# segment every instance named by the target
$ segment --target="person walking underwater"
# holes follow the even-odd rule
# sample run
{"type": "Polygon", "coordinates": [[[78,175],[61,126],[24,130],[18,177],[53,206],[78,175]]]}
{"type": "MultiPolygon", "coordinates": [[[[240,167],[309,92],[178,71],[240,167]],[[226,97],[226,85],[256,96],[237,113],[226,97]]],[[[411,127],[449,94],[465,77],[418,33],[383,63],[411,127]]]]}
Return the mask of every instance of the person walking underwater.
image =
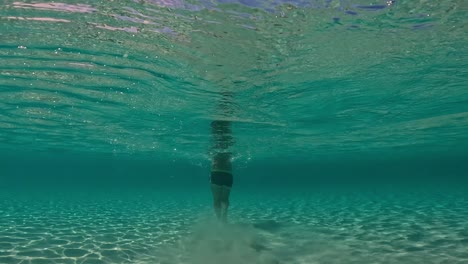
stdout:
{"type": "MultiPolygon", "coordinates": [[[[210,179],[211,189],[213,196],[215,216],[222,222],[227,224],[227,218],[230,192],[233,184],[232,163],[232,154],[230,148],[234,142],[231,129],[231,122],[226,120],[215,120],[211,122],[211,130],[213,142],[212,151],[212,159],[210,179]]],[[[223,99],[220,106],[224,114],[229,114],[229,109],[231,94],[227,93],[223,93],[223,99]]]]}

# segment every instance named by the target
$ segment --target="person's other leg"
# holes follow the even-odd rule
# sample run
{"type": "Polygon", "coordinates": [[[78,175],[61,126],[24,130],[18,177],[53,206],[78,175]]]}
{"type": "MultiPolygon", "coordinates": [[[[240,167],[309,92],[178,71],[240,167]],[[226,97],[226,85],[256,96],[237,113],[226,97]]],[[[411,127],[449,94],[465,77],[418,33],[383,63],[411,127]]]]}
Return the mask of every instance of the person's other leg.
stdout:
{"type": "Polygon", "coordinates": [[[221,209],[221,221],[225,222],[226,224],[227,220],[228,210],[229,204],[229,200],[230,192],[231,188],[227,186],[222,186],[221,189],[220,205],[221,209]]]}

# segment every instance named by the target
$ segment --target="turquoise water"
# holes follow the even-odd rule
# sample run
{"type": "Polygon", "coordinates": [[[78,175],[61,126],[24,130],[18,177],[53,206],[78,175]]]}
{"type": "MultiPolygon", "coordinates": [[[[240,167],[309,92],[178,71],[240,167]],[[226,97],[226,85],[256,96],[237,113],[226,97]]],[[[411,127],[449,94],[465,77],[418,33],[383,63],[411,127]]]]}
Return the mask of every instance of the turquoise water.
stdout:
{"type": "Polygon", "coordinates": [[[468,58],[467,4],[463,1],[293,1],[219,0],[185,1],[181,0],[22,2],[6,0],[0,9],[0,263],[228,263],[468,263],[468,58]],[[215,222],[208,178],[213,147],[210,123],[217,119],[231,122],[234,183],[227,226],[215,222]]]}

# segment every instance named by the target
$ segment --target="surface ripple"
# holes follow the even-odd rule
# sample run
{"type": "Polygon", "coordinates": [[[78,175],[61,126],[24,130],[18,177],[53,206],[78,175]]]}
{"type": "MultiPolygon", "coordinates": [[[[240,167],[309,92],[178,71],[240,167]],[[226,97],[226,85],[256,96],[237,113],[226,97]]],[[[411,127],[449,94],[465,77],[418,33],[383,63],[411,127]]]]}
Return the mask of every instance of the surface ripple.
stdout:
{"type": "Polygon", "coordinates": [[[466,61],[462,59],[466,54],[465,5],[458,1],[440,1],[430,4],[425,1],[400,2],[392,1],[260,1],[102,1],[25,2],[8,0],[0,8],[0,81],[1,91],[0,140],[2,149],[14,150],[19,146],[26,151],[57,151],[105,153],[151,157],[161,155],[177,159],[206,160],[209,147],[209,122],[214,119],[231,120],[236,134],[235,154],[238,160],[296,155],[302,157],[351,156],[357,153],[384,155],[391,151],[409,155],[444,152],[448,149],[464,153],[468,142],[466,131],[468,125],[466,61]],[[229,114],[219,111],[219,100],[224,92],[233,94],[233,101],[229,103],[229,114]]]}

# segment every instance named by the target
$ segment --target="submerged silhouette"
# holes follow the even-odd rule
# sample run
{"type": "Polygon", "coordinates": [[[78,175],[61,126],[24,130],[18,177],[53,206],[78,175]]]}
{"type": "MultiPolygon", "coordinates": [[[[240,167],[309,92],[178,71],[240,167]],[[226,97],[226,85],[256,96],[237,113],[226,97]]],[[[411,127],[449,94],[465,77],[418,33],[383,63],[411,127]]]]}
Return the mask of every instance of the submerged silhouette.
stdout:
{"type": "MultiPolygon", "coordinates": [[[[231,129],[231,122],[226,120],[215,120],[211,122],[211,130],[213,143],[212,150],[212,160],[210,181],[213,196],[215,213],[218,219],[223,222],[227,222],[227,215],[229,204],[229,199],[231,188],[233,184],[232,163],[232,153],[230,149],[234,142],[231,129]]],[[[219,104],[220,110],[223,116],[227,116],[231,114],[230,106],[232,97],[231,93],[226,92],[222,94],[221,104],[219,104]]]]}

